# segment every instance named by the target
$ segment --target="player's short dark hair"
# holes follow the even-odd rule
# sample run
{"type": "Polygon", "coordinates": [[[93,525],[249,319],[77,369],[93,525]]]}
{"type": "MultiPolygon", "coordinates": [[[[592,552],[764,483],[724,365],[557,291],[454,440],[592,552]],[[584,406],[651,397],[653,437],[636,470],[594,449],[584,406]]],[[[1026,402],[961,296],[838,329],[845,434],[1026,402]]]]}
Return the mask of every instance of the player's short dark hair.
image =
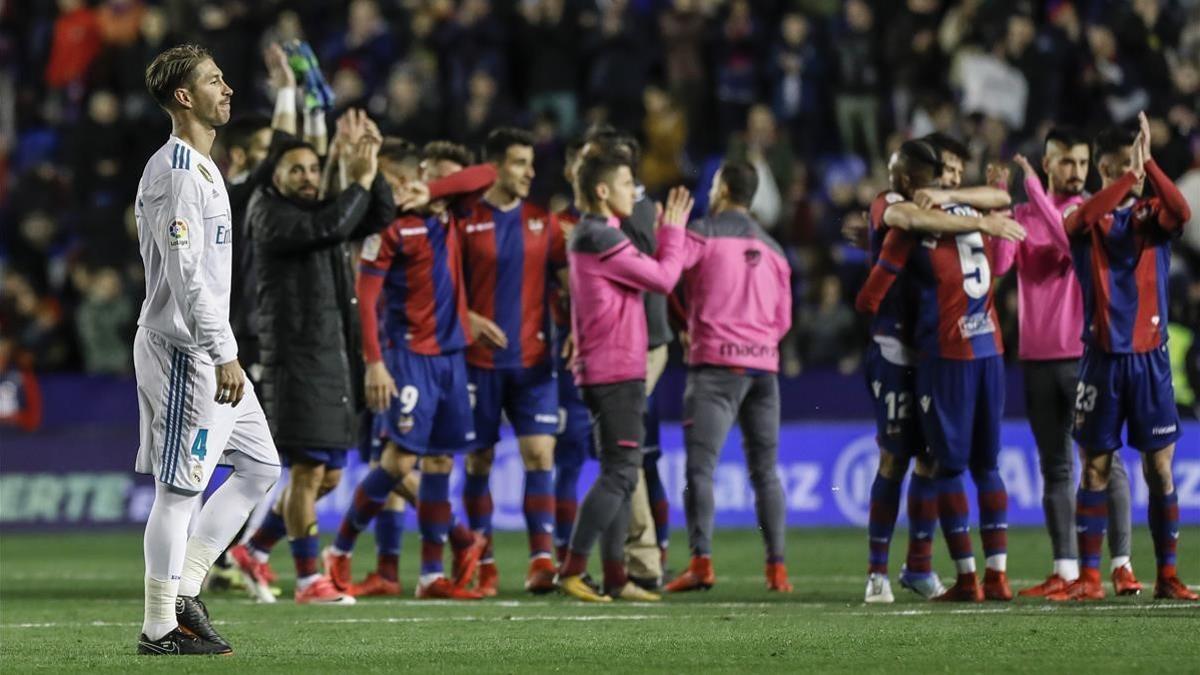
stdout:
{"type": "Polygon", "coordinates": [[[614,173],[622,166],[632,168],[628,155],[624,153],[610,150],[596,152],[590,152],[581,161],[576,176],[578,188],[586,203],[591,204],[595,199],[595,189],[601,183],[611,181],[614,173]]]}
{"type": "Polygon", "coordinates": [[[474,163],[474,154],[464,146],[450,141],[436,140],[428,143],[422,148],[422,159],[429,161],[451,161],[465,167],[474,163]]]}
{"type": "Polygon", "coordinates": [[[1136,133],[1130,128],[1119,126],[1113,126],[1103,130],[1095,137],[1093,153],[1097,160],[1107,155],[1114,154],[1132,145],[1136,139],[1136,133]]]}
{"type": "Polygon", "coordinates": [[[256,114],[238,116],[222,129],[226,148],[239,148],[247,151],[254,135],[265,129],[271,129],[271,120],[267,116],[256,114]]]}
{"type": "Polygon", "coordinates": [[[730,201],[739,206],[750,206],[758,186],[758,175],[756,170],[750,162],[743,160],[727,160],[720,168],[720,182],[725,185],[728,191],[730,201]]]}
{"type": "Polygon", "coordinates": [[[390,136],[385,137],[378,152],[378,158],[400,164],[405,163],[419,163],[422,157],[421,149],[413,143],[399,137],[390,136]]]}
{"type": "Polygon", "coordinates": [[[921,138],[931,144],[940,152],[947,152],[958,157],[965,163],[971,159],[971,153],[968,147],[962,142],[948,135],[941,132],[933,132],[921,138]]]}
{"type": "Polygon", "coordinates": [[[1047,145],[1053,142],[1069,148],[1079,145],[1089,146],[1088,138],[1078,129],[1074,127],[1065,125],[1052,127],[1047,134],[1045,138],[1045,144],[1047,145]]]}
{"type": "Polygon", "coordinates": [[[499,163],[504,160],[508,149],[513,146],[534,147],[534,138],[531,132],[513,127],[499,127],[489,133],[484,144],[484,150],[487,161],[495,163],[499,163]]]}
{"type": "Polygon", "coordinates": [[[274,148],[267,160],[269,166],[272,172],[275,171],[279,163],[286,154],[298,149],[309,149],[321,159],[320,155],[312,144],[300,138],[287,134],[281,139],[273,139],[272,144],[274,148]]]}
{"type": "Polygon", "coordinates": [[[596,145],[608,149],[617,148],[623,150],[630,158],[630,169],[637,165],[640,154],[640,145],[636,138],[630,134],[619,130],[609,124],[601,123],[589,127],[584,137],[584,142],[596,145]]]}
{"type": "Polygon", "coordinates": [[[911,179],[919,177],[918,172],[924,173],[928,171],[927,178],[934,179],[941,174],[943,167],[943,162],[941,158],[941,149],[924,138],[905,141],[900,147],[898,153],[900,158],[903,163],[904,171],[911,179]]]}
{"type": "Polygon", "coordinates": [[[145,71],[145,81],[147,89],[158,105],[168,110],[173,104],[175,90],[190,83],[196,68],[202,62],[211,58],[210,53],[203,47],[193,44],[183,44],[171,48],[157,55],[145,71]]]}

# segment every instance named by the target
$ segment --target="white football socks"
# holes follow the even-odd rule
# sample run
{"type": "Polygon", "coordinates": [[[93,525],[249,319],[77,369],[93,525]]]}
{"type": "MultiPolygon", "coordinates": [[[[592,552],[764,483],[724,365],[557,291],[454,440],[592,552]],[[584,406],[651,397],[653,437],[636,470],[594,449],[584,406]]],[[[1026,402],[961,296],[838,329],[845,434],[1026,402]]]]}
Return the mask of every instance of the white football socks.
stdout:
{"type": "Polygon", "coordinates": [[[1077,559],[1055,559],[1053,565],[1054,574],[1071,583],[1079,578],[1079,565],[1077,559]]]}
{"type": "Polygon", "coordinates": [[[187,543],[187,532],[195,502],[201,497],[197,494],[187,494],[176,492],[161,483],[156,483],[155,497],[147,523],[144,538],[145,578],[145,612],[142,632],[151,640],[157,640],[176,627],[175,604],[187,543]]]}
{"type": "Polygon", "coordinates": [[[177,627],[175,607],[175,601],[179,581],[163,581],[146,576],[144,583],[145,594],[142,632],[149,640],[158,640],[177,627]]]}

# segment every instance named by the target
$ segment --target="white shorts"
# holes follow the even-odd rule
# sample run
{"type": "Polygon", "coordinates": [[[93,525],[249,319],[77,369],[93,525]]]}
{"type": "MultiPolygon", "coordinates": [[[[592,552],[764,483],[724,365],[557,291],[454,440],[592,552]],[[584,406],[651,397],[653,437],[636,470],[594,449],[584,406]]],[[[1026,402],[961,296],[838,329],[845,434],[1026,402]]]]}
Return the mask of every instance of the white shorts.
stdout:
{"type": "Polygon", "coordinates": [[[240,452],[253,459],[269,465],[279,465],[279,459],[265,416],[249,378],[246,379],[244,396],[236,408],[215,402],[216,380],[214,367],[197,357],[172,345],[163,336],[139,326],[134,343],[134,362],[139,402],[140,442],[135,468],[138,473],[154,475],[158,481],[185,491],[199,492],[205,489],[216,467],[227,453],[240,452]]]}

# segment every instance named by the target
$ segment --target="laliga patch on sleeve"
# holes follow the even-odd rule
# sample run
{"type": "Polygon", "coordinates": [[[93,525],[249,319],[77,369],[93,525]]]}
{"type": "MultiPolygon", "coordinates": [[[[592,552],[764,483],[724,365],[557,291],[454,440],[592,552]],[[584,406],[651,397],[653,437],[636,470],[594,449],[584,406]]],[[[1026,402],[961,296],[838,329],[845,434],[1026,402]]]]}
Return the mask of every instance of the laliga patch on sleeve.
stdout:
{"type": "Polygon", "coordinates": [[[1068,217],[1079,208],[1080,204],[1076,203],[1070,205],[1063,211],[1062,216],[1064,220],[1068,217]]]}
{"type": "Polygon", "coordinates": [[[190,248],[189,228],[186,222],[182,219],[177,219],[168,227],[168,242],[170,250],[178,250],[190,248]]]}
{"type": "Polygon", "coordinates": [[[896,192],[888,192],[885,196],[885,201],[889,205],[904,201],[904,197],[900,194],[896,192]]]}
{"type": "Polygon", "coordinates": [[[368,261],[375,261],[379,254],[382,241],[381,234],[372,234],[364,239],[361,252],[361,259],[368,261]]]}

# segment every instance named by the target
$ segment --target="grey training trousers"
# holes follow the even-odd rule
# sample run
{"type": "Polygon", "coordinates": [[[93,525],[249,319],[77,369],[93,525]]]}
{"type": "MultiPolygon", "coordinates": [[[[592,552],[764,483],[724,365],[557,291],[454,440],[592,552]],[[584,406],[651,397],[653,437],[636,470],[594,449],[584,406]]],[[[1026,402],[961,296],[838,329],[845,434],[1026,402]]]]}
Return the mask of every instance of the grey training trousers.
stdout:
{"type": "Polygon", "coordinates": [[[784,553],[785,523],[785,506],[782,486],[777,471],[780,407],[778,380],[774,373],[746,373],[722,367],[700,366],[689,370],[684,399],[684,436],[687,454],[684,500],[691,548],[694,555],[711,555],[715,511],[713,480],[721,449],[734,422],[740,425],[750,480],[755,492],[756,515],[769,558],[782,560],[784,553]]]}

